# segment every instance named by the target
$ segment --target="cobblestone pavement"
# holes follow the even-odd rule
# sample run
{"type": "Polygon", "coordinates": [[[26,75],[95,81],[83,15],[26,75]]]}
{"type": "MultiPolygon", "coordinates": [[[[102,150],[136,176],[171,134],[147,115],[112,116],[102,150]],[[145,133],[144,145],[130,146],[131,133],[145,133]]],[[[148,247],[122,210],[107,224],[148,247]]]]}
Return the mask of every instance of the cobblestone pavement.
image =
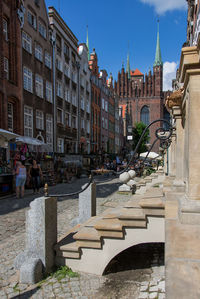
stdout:
{"type": "MultiPolygon", "coordinates": [[[[0,199],[0,298],[78,298],[82,299],[91,298],[141,298],[157,298],[161,299],[165,298],[164,271],[163,263],[159,263],[159,252],[155,251],[154,256],[151,260],[152,263],[145,268],[141,269],[121,269],[115,273],[109,273],[104,276],[98,276],[80,273],[78,277],[66,277],[60,280],[52,276],[48,278],[40,284],[31,286],[18,283],[18,274],[13,267],[13,262],[16,256],[23,250],[25,241],[25,215],[30,203],[35,197],[31,190],[27,190],[24,199],[17,199],[13,196],[4,199],[0,199]]],[[[119,183],[118,179],[106,182],[102,182],[100,177],[97,177],[97,214],[99,214],[109,207],[126,201],[130,199],[131,195],[122,195],[117,193],[119,183]]],[[[70,223],[74,218],[78,216],[78,197],[70,198],[65,197],[58,200],[58,236],[65,234],[67,230],[71,227],[70,223]]],[[[60,184],[49,188],[49,193],[55,194],[73,192],[86,183],[87,179],[80,179],[70,184],[60,184]]]]}

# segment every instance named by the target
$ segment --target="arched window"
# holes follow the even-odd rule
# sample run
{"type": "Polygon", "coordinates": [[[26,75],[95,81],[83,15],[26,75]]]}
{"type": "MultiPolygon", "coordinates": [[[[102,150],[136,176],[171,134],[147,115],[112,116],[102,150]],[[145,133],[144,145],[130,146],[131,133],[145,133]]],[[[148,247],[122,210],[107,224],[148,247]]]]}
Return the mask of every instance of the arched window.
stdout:
{"type": "Polygon", "coordinates": [[[146,125],[148,126],[149,124],[149,107],[147,106],[143,106],[143,108],[141,110],[141,116],[140,114],[141,122],[142,122],[146,125]]]}

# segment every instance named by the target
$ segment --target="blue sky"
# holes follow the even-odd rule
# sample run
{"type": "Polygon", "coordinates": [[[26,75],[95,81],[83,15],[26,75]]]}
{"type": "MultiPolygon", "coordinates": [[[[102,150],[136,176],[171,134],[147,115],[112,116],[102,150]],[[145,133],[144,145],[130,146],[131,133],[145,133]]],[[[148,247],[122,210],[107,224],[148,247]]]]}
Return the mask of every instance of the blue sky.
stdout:
{"type": "Polygon", "coordinates": [[[117,78],[117,72],[121,69],[123,60],[126,67],[126,62],[129,43],[130,61],[131,69],[139,68],[142,73],[148,72],[149,68],[152,68],[155,56],[157,32],[157,19],[159,14],[160,24],[160,41],[162,57],[164,64],[164,84],[165,90],[171,87],[171,80],[175,75],[175,71],[180,59],[181,48],[186,39],[187,8],[185,0],[106,0],[97,1],[87,0],[78,0],[74,1],[60,0],[46,0],[46,6],[54,6],[81,43],[86,41],[86,27],[88,24],[90,53],[94,47],[98,56],[98,64],[100,69],[106,69],[108,73],[112,72],[114,78],[117,78]]]}

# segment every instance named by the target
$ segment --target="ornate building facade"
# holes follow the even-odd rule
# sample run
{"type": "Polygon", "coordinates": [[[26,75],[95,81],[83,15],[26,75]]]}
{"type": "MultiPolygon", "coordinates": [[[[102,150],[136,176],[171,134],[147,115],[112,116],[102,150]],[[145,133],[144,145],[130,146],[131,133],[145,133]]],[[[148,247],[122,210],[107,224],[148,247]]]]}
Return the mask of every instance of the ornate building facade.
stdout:
{"type": "Polygon", "coordinates": [[[0,128],[2,128],[18,134],[23,134],[22,102],[22,90],[21,57],[21,29],[23,18],[24,17],[18,18],[20,14],[21,8],[23,11],[23,1],[7,1],[3,0],[5,1],[0,1],[0,47],[0,128]]]}
{"type": "MultiPolygon", "coordinates": [[[[128,126],[133,126],[137,122],[142,122],[147,125],[156,119],[162,118],[166,118],[168,115],[164,105],[163,78],[163,64],[161,56],[160,42],[159,35],[159,27],[158,29],[157,38],[157,42],[155,60],[153,67],[153,73],[150,69],[147,75],[140,72],[137,68],[134,70],[130,70],[129,56],[128,54],[126,72],[123,66],[121,72],[118,73],[118,79],[115,83],[115,90],[120,98],[119,105],[123,111],[126,106],[125,121],[125,137],[127,134],[127,130],[128,126]],[[129,120],[127,118],[129,114],[129,120]]],[[[153,143],[155,129],[160,127],[162,123],[156,123],[150,130],[150,143],[153,143]]],[[[153,150],[158,150],[159,145],[157,144],[153,150]]]]}

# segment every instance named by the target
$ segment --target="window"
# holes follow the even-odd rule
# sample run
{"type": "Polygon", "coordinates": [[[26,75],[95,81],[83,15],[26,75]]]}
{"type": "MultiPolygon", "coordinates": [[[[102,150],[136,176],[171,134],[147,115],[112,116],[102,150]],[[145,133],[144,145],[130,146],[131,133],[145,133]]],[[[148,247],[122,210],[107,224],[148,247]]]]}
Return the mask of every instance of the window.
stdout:
{"type": "Polygon", "coordinates": [[[85,108],[85,104],[84,106],[85,102],[84,104],[84,98],[81,98],[81,109],[84,110],[85,108]]]}
{"type": "Polygon", "coordinates": [[[104,128],[104,117],[102,117],[102,128],[104,128]]]}
{"type": "Polygon", "coordinates": [[[46,39],[47,34],[46,27],[47,26],[44,26],[40,21],[39,23],[39,33],[46,39]]]}
{"type": "Polygon", "coordinates": [[[109,102],[105,101],[105,111],[108,112],[108,103],[109,102]]]}
{"type": "Polygon", "coordinates": [[[56,68],[60,71],[62,72],[62,63],[61,59],[57,58],[56,61],[56,68]]]}
{"type": "Polygon", "coordinates": [[[50,147],[53,151],[53,119],[52,115],[48,114],[46,114],[46,142],[50,147]]]}
{"type": "Polygon", "coordinates": [[[69,79],[70,75],[70,69],[68,65],[65,65],[64,73],[69,79]]]}
{"type": "Polygon", "coordinates": [[[36,128],[42,130],[44,130],[44,115],[42,111],[38,110],[36,110],[36,128]]]}
{"type": "Polygon", "coordinates": [[[28,23],[36,30],[37,25],[36,22],[36,16],[32,13],[29,11],[28,12],[28,23]]]}
{"type": "Polygon", "coordinates": [[[47,66],[50,70],[51,68],[51,56],[46,50],[45,53],[45,66],[47,66]]]}
{"type": "Polygon", "coordinates": [[[35,57],[42,62],[43,60],[43,58],[42,47],[38,44],[36,42],[35,47],[35,57]]]}
{"type": "Polygon", "coordinates": [[[7,20],[3,19],[3,35],[6,41],[8,41],[8,24],[7,20]]]}
{"type": "Polygon", "coordinates": [[[67,89],[65,89],[65,100],[68,102],[70,102],[70,91],[67,89]]]}
{"type": "Polygon", "coordinates": [[[85,122],[83,118],[81,118],[81,129],[85,129],[85,122]]]}
{"type": "Polygon", "coordinates": [[[32,53],[32,40],[30,36],[26,33],[23,31],[22,34],[22,46],[27,52],[32,53]]]}
{"type": "Polygon", "coordinates": [[[89,101],[87,101],[86,104],[86,112],[89,113],[90,113],[90,108],[89,101]]]}
{"type": "Polygon", "coordinates": [[[76,124],[76,117],[74,116],[72,116],[72,123],[71,124],[72,128],[76,128],[77,127],[76,124]]]}
{"type": "Polygon", "coordinates": [[[65,122],[67,127],[70,127],[71,125],[71,120],[70,116],[72,116],[68,113],[65,113],[65,122]]]}
{"type": "Polygon", "coordinates": [[[7,106],[8,110],[8,130],[12,132],[13,132],[13,105],[12,103],[8,103],[8,108],[7,106]]]}
{"type": "Polygon", "coordinates": [[[24,67],[24,89],[30,92],[34,91],[33,90],[32,83],[32,74],[31,70],[26,67],[24,67]]]}
{"type": "Polygon", "coordinates": [[[64,153],[64,139],[62,138],[58,138],[57,141],[57,149],[58,153],[64,153]]]}
{"type": "Polygon", "coordinates": [[[72,81],[76,83],[77,83],[77,77],[76,72],[72,72],[72,81]]]}
{"type": "Polygon", "coordinates": [[[35,76],[35,87],[36,95],[41,98],[43,98],[43,81],[42,77],[37,74],[35,76]]]}
{"type": "Polygon", "coordinates": [[[88,119],[87,121],[87,132],[89,135],[90,131],[90,123],[88,119]]]}
{"type": "Polygon", "coordinates": [[[25,106],[24,109],[24,136],[34,137],[33,136],[33,112],[32,108],[31,108],[27,106],[25,106]]]}
{"type": "Polygon", "coordinates": [[[64,43],[64,54],[69,57],[69,49],[68,45],[64,43]]]}
{"type": "Polygon", "coordinates": [[[48,81],[46,81],[46,100],[52,103],[52,84],[48,81]]]}
{"type": "Polygon", "coordinates": [[[106,118],[105,121],[104,125],[105,129],[108,129],[108,120],[106,118]]]}
{"type": "Polygon", "coordinates": [[[63,124],[64,120],[63,122],[63,110],[59,108],[57,108],[57,123],[63,124]]]}
{"type": "Polygon", "coordinates": [[[62,98],[62,85],[60,81],[57,81],[57,90],[56,88],[57,96],[58,96],[62,98]]]}
{"type": "Polygon", "coordinates": [[[102,97],[102,108],[104,111],[104,99],[102,97]]]}
{"type": "Polygon", "coordinates": [[[141,110],[141,123],[142,121],[145,125],[149,125],[149,108],[147,106],[143,106],[143,108],[141,110]]]}
{"type": "Polygon", "coordinates": [[[76,94],[74,93],[72,93],[72,104],[75,106],[77,106],[77,101],[76,94]]]}
{"type": "Polygon", "coordinates": [[[4,58],[4,73],[5,79],[7,79],[8,81],[9,77],[9,61],[5,56],[4,58]]]}

